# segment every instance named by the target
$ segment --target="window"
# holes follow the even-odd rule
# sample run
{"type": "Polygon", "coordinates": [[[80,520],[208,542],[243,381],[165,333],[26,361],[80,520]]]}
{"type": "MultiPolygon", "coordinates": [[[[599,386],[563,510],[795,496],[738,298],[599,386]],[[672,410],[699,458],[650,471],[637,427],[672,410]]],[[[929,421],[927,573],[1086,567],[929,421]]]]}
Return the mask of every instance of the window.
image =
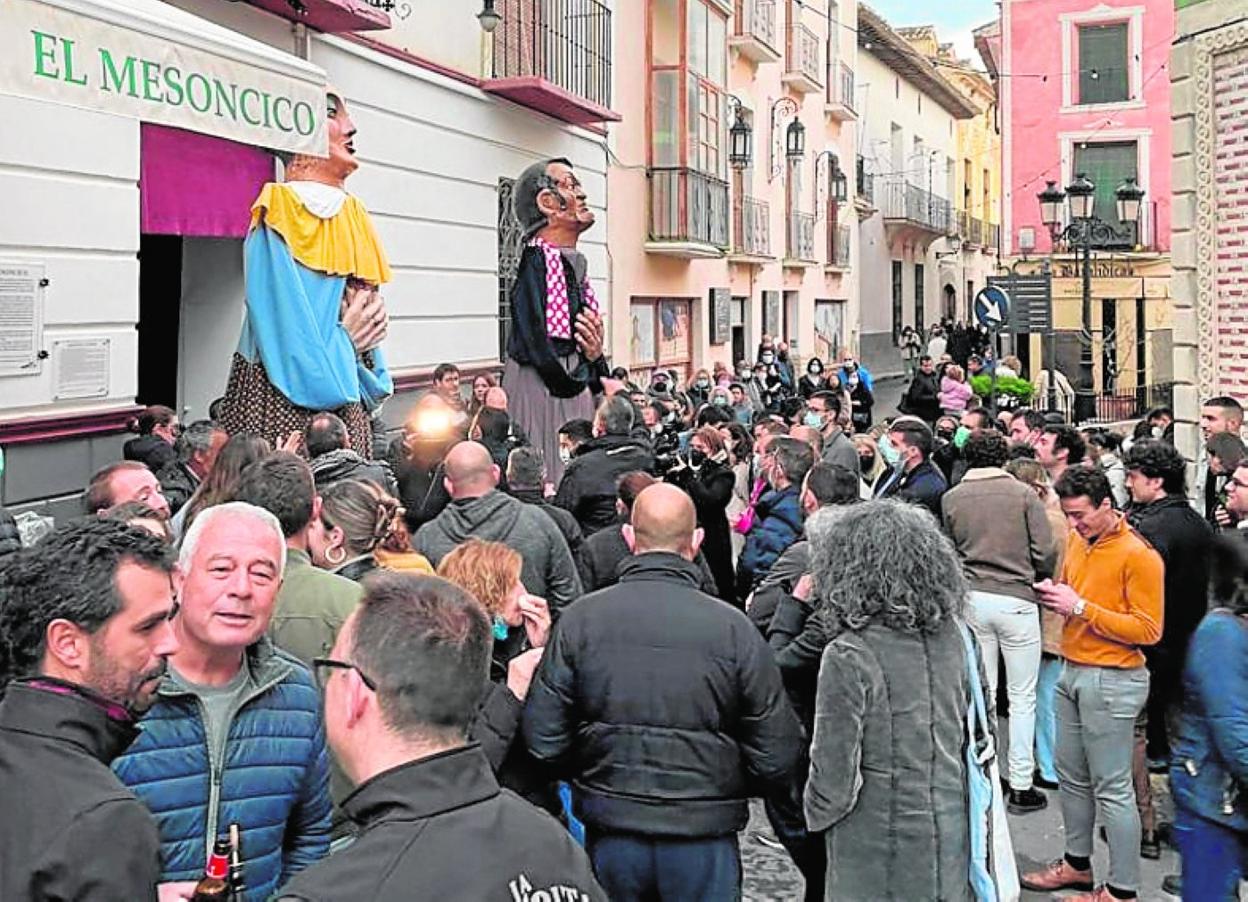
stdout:
{"type": "Polygon", "coordinates": [[[691,334],[692,300],[664,298],[633,298],[630,304],[630,369],[636,374],[645,374],[657,367],[675,370],[681,383],[688,379],[692,355],[691,334]]]}
{"type": "Polygon", "coordinates": [[[705,0],[651,0],[650,64],[651,68],[651,166],[659,168],[687,168],[723,179],[727,175],[726,145],[727,20],[720,11],[705,0]]]}
{"type": "Polygon", "coordinates": [[[894,344],[898,346],[903,325],[903,263],[899,261],[892,261],[892,331],[894,344]]]}
{"type": "Polygon", "coordinates": [[[814,324],[815,342],[814,355],[827,362],[840,360],[844,343],[845,302],[836,300],[815,300],[815,320],[814,324]]]}
{"type": "Polygon", "coordinates": [[[1079,104],[1087,105],[1127,102],[1130,98],[1130,76],[1128,46],[1128,22],[1088,25],[1078,27],[1079,83],[1079,104]]]}
{"type": "Polygon", "coordinates": [[[1117,217],[1116,191],[1125,179],[1138,177],[1138,151],[1136,142],[1077,143],[1074,148],[1073,173],[1084,173],[1096,186],[1093,214],[1125,235],[1123,240],[1110,243],[1106,246],[1129,246],[1135,243],[1134,224],[1123,224],[1117,217]]]}
{"type": "Polygon", "coordinates": [[[915,263],[914,268],[915,283],[914,288],[914,326],[916,330],[922,330],[926,319],[925,310],[925,264],[915,263]]]}

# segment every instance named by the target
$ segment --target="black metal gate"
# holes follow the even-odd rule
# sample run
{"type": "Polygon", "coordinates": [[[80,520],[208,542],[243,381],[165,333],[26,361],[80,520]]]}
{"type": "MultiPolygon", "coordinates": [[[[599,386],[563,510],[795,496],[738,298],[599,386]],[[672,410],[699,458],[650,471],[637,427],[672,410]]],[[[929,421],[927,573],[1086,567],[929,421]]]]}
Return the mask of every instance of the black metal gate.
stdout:
{"type": "Polygon", "coordinates": [[[523,231],[514,211],[513,203],[514,179],[499,178],[497,191],[498,277],[498,296],[499,360],[505,360],[510,328],[510,293],[515,282],[523,246],[523,231]]]}

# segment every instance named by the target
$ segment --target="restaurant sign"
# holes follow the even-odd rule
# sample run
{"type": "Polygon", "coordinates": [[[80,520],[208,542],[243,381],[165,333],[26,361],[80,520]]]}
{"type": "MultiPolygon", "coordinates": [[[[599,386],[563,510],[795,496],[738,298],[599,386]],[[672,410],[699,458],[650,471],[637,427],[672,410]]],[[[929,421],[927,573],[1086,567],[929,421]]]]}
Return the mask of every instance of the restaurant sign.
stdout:
{"type": "MultiPolygon", "coordinates": [[[[326,155],[326,86],[302,60],[289,56],[295,67],[283,72],[280,65],[262,65],[191,46],[195,39],[188,31],[185,43],[168,39],[169,28],[141,29],[152,22],[137,17],[132,28],[90,16],[91,3],[66,4],[83,12],[35,0],[0,0],[0,92],[119,114],[276,150],[326,155]]],[[[165,7],[175,14],[201,22],[173,7],[165,7]]],[[[100,10],[116,9],[112,4],[100,3],[100,10]]]]}

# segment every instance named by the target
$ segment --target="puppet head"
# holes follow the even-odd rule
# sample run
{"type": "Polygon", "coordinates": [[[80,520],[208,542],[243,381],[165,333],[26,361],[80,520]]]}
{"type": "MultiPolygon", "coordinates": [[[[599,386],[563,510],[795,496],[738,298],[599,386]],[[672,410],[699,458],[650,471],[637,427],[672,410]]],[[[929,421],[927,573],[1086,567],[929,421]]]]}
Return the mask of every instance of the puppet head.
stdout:
{"type": "Polygon", "coordinates": [[[353,140],[357,130],[347,110],[345,101],[337,94],[331,91],[327,96],[327,124],[329,156],[296,155],[286,163],[286,181],[298,180],[319,182],[342,188],[347,177],[358,168],[353,140]]]}
{"type": "Polygon", "coordinates": [[[538,235],[556,246],[574,247],[580,234],[593,225],[595,216],[587,203],[587,197],[568,160],[558,158],[541,161],[527,167],[517,180],[514,197],[515,212],[527,239],[538,235]]]}

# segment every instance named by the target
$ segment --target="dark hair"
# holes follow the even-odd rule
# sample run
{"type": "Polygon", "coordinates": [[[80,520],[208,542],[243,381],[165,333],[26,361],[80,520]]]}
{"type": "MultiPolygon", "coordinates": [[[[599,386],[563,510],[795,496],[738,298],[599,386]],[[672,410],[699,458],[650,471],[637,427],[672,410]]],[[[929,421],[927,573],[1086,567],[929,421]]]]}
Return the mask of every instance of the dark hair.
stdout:
{"type": "Polygon", "coordinates": [[[617,395],[606,399],[599,405],[595,413],[595,422],[600,422],[606,435],[627,435],[631,432],[634,422],[634,405],[625,397],[617,395]]]}
{"type": "Polygon", "coordinates": [[[85,492],[83,502],[85,512],[89,514],[97,514],[113,506],[113,497],[111,483],[112,477],[118,472],[126,470],[148,470],[147,466],[137,461],[122,460],[109,464],[94,473],[85,492]]]}
{"type": "Polygon", "coordinates": [[[501,442],[507,439],[511,426],[511,419],[507,411],[487,407],[483,407],[477,412],[476,423],[482,441],[489,440],[495,442],[501,442]]]}
{"type": "Polygon", "coordinates": [[[170,407],[163,405],[149,405],[138,416],[130,420],[127,424],[127,430],[143,435],[150,435],[156,427],[167,425],[176,418],[176,412],[170,407]]]}
{"type": "Polygon", "coordinates": [[[1163,405],[1155,407],[1149,410],[1145,417],[1146,420],[1151,421],[1160,417],[1166,417],[1172,420],[1174,419],[1174,414],[1171,408],[1163,405]]]}
{"type": "Polygon", "coordinates": [[[1067,465],[1072,467],[1082,463],[1086,454],[1086,444],[1082,435],[1073,427],[1066,425],[1047,425],[1044,429],[1044,434],[1050,434],[1054,436],[1054,452],[1065,449],[1068,453],[1067,465]]]}
{"type": "Polygon", "coordinates": [[[1034,409],[1029,408],[1020,411],[1014,416],[1014,421],[1022,419],[1029,431],[1039,432],[1044,430],[1048,423],[1043,413],[1034,409]]]}
{"type": "Polygon", "coordinates": [[[567,421],[559,428],[558,434],[565,435],[570,439],[579,444],[589,441],[593,436],[593,425],[590,420],[581,418],[567,421]]]}
{"type": "Polygon", "coordinates": [[[624,505],[627,510],[631,513],[636,499],[642,491],[660,481],[650,474],[640,471],[633,471],[620,476],[617,481],[617,497],[624,505]]]}
{"type": "Polygon", "coordinates": [[[542,450],[528,445],[512,449],[508,456],[506,471],[507,482],[512,489],[528,489],[541,487],[545,470],[542,450]]]}
{"type": "Polygon", "coordinates": [[[1133,431],[1133,438],[1137,440],[1152,437],[1152,426],[1145,418],[1135,424],[1133,431]]]}
{"type": "Polygon", "coordinates": [[[824,403],[826,410],[838,416],[842,410],[842,404],[841,399],[836,393],[829,391],[819,391],[812,394],[809,399],[811,401],[818,399],[824,403]]]}
{"type": "Polygon", "coordinates": [[[313,415],[309,420],[304,431],[304,439],[305,449],[311,459],[349,446],[349,433],[345,422],[333,412],[322,411],[313,415]]]}
{"type": "Polygon", "coordinates": [[[1216,396],[1206,400],[1202,406],[1209,407],[1217,407],[1221,408],[1226,412],[1230,412],[1242,419],[1243,413],[1243,408],[1240,402],[1235,398],[1228,396],[1216,396]]]}
{"type": "Polygon", "coordinates": [[[738,421],[734,421],[723,426],[727,430],[735,443],[731,453],[738,461],[745,460],[752,454],[754,441],[750,430],[738,421]]]}
{"type": "Polygon", "coordinates": [[[996,430],[999,426],[988,409],[981,406],[970,408],[964,412],[964,415],[974,415],[980,418],[979,428],[996,430]]]}
{"type": "Polygon", "coordinates": [[[1087,434],[1085,441],[1088,445],[1092,445],[1105,450],[1116,453],[1121,449],[1122,443],[1121,437],[1116,433],[1105,430],[1096,430],[1087,434]]]}
{"type": "Polygon", "coordinates": [[[248,466],[270,454],[272,450],[267,439],[251,433],[239,433],[230,437],[220,451],[212,468],[187,503],[187,509],[183,521],[183,533],[203,509],[218,504],[233,500],[242,473],[248,466]]]}
{"type": "Polygon", "coordinates": [[[1237,435],[1229,433],[1217,433],[1209,437],[1206,443],[1206,452],[1217,458],[1228,473],[1239,466],[1242,461],[1248,456],[1248,452],[1243,441],[1237,435]]]}
{"type": "Polygon", "coordinates": [[[1169,495],[1183,495],[1186,487],[1186,462],[1182,455],[1168,442],[1151,438],[1138,440],[1126,454],[1122,463],[1127,471],[1137,470],[1148,479],[1158,478],[1162,479],[1162,488],[1169,495]]]}
{"type": "Polygon", "coordinates": [[[312,471],[304,460],[291,452],[276,452],[247,466],[242,473],[233,500],[243,501],[269,511],[277,517],[285,537],[289,538],[303,529],[311,522],[316,491],[312,471]]]}
{"type": "Polygon", "coordinates": [[[195,454],[206,452],[211,448],[213,435],[226,432],[219,424],[211,420],[201,419],[193,422],[186,426],[176,440],[174,446],[175,453],[179,462],[186,463],[193,459],[195,454]]]}
{"type": "Polygon", "coordinates": [[[355,611],[351,650],[352,662],[375,683],[379,710],[386,727],[404,737],[453,741],[464,739],[487,682],[492,639],[485,608],[464,589],[438,576],[377,572],[364,581],[364,594],[355,611]]]}
{"type": "Polygon", "coordinates": [[[914,447],[920,450],[924,459],[930,456],[933,449],[934,439],[932,430],[924,422],[908,418],[895,421],[888,428],[889,433],[899,433],[907,446],[914,447]]]}
{"type": "Polygon", "coordinates": [[[460,369],[455,364],[447,363],[441,363],[433,370],[432,379],[435,383],[440,382],[445,378],[445,376],[451,373],[460,374],[460,369]]]}
{"type": "Polygon", "coordinates": [[[117,590],[116,575],[122,564],[128,563],[171,574],[175,558],[166,542],[146,531],[108,518],[84,518],[59,528],[31,547],[23,548],[9,555],[0,571],[0,683],[37,673],[44,657],[47,628],[55,620],[64,619],[93,634],[119,611],[123,602],[117,590]]]}
{"type": "Polygon", "coordinates": [[[706,404],[699,411],[695,421],[695,427],[716,426],[723,425],[734,421],[735,417],[728,409],[711,404],[706,404]]]}
{"type": "Polygon", "coordinates": [[[1103,472],[1092,468],[1082,467],[1068,467],[1057,480],[1054,490],[1060,499],[1069,499],[1087,496],[1093,505],[1098,507],[1107,499],[1112,497],[1111,487],[1107,477],[1103,472]]]}
{"type": "Polygon", "coordinates": [[[1226,607],[1238,616],[1248,613],[1248,545],[1240,538],[1227,535],[1216,536],[1211,547],[1209,597],[1215,605],[1226,607]]]}
{"type": "Polygon", "coordinates": [[[969,469],[996,467],[1003,467],[1009,459],[1009,443],[1003,435],[993,431],[984,431],[970,435],[961,451],[969,469]]]}
{"type": "Polygon", "coordinates": [[[814,497],[820,506],[853,504],[860,500],[860,479],[852,472],[843,466],[819,461],[810,468],[805,480],[805,487],[814,497]]]}
{"type": "Polygon", "coordinates": [[[812,448],[808,443],[786,436],[776,436],[768,446],[768,453],[771,454],[776,464],[792,485],[799,486],[815,462],[812,448]]]}
{"type": "Polygon", "coordinates": [[[925,362],[932,363],[933,359],[930,355],[926,354],[922,354],[919,358],[919,363],[921,364],[925,362]]]}
{"type": "Polygon", "coordinates": [[[1025,442],[1023,443],[1010,443],[1009,450],[1008,460],[1024,460],[1037,461],[1037,455],[1033,446],[1025,442]]]}

